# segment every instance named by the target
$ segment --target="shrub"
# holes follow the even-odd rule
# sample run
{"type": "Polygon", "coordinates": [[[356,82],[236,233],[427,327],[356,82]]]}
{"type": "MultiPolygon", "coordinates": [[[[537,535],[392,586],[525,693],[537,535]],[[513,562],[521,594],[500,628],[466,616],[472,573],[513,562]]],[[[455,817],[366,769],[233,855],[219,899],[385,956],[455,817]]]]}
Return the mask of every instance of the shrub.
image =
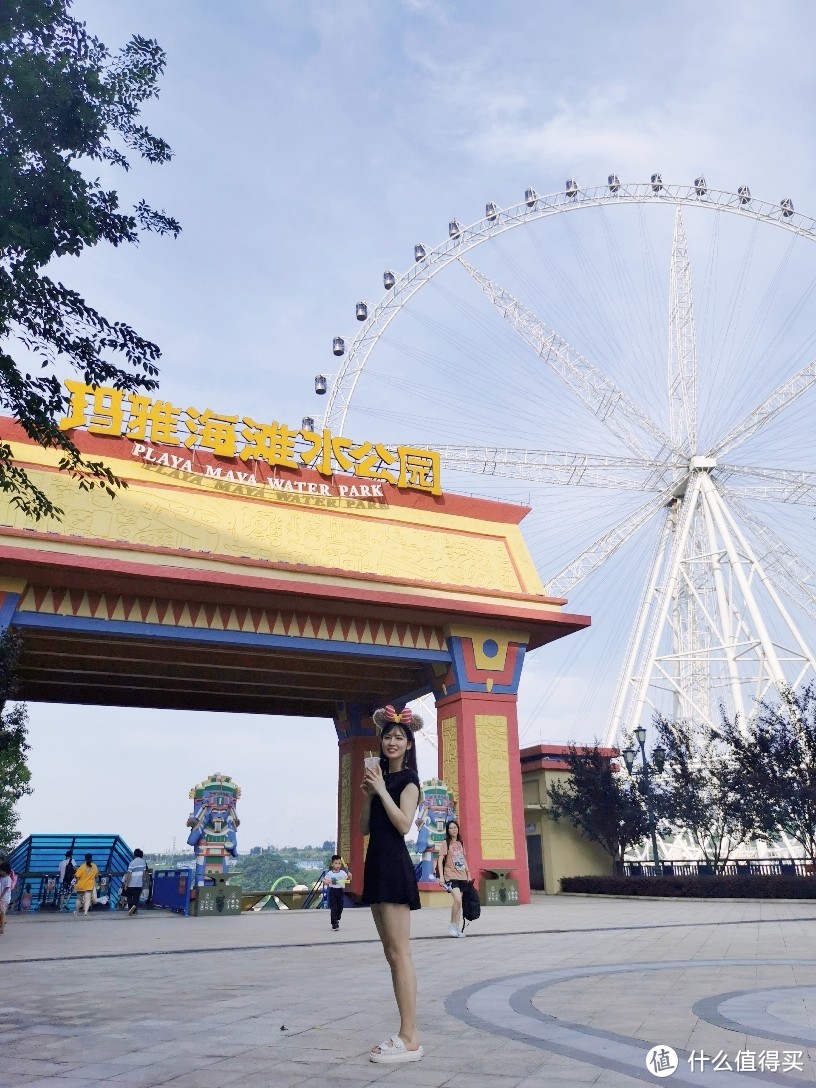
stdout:
{"type": "Polygon", "coordinates": [[[561,891],[590,894],[684,898],[754,898],[785,899],[816,899],[816,879],[798,876],[762,875],[745,875],[721,876],[662,876],[658,877],[594,876],[563,877],[560,882],[561,891]]]}

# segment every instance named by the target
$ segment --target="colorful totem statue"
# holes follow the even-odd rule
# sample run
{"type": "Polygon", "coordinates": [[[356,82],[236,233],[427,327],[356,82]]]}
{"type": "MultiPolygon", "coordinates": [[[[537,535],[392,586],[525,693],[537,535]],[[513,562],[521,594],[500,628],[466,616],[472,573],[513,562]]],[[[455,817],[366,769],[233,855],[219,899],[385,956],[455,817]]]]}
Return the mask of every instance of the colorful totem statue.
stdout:
{"type": "Polygon", "coordinates": [[[420,800],[415,823],[418,829],[417,850],[422,855],[421,882],[431,882],[435,880],[434,869],[439,846],[445,839],[445,826],[448,821],[455,818],[454,796],[445,783],[437,778],[421,783],[420,800]]]}
{"type": "Polygon", "coordinates": [[[241,795],[241,790],[229,776],[215,773],[199,785],[190,790],[189,796],[194,802],[193,811],[187,821],[187,826],[192,829],[187,841],[194,848],[196,856],[196,883],[200,886],[204,885],[206,877],[227,874],[226,855],[237,856],[237,839],[236,830],[240,823],[235,810],[236,803],[241,795]]]}

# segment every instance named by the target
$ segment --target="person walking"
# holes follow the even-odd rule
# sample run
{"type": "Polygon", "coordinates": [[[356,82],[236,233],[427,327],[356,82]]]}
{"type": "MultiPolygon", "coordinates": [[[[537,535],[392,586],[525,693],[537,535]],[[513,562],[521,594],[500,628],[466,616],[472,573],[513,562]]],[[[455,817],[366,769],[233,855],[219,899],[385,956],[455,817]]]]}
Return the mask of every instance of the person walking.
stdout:
{"type": "Polygon", "coordinates": [[[331,859],[331,866],[324,878],[323,882],[328,888],[328,896],[330,911],[330,918],[333,931],[338,931],[344,904],[345,885],[351,878],[351,872],[344,867],[341,855],[333,855],[331,859]]]}
{"type": "Polygon", "coordinates": [[[423,1056],[416,1024],[416,975],[410,948],[410,912],[421,907],[413,865],[405,843],[405,835],[411,830],[419,799],[419,788],[414,733],[422,727],[422,720],[407,708],[400,711],[389,705],[376,711],[372,717],[380,737],[379,760],[367,760],[362,788],[365,795],[360,817],[360,832],[370,836],[365,861],[362,903],[370,906],[391,974],[400,1020],[398,1033],[371,1049],[369,1057],[375,1063],[418,1062],[423,1056]]]}
{"type": "Polygon", "coordinates": [[[6,860],[0,863],[0,935],[4,934],[5,929],[6,915],[10,906],[12,888],[11,871],[10,865],[6,860]]]}
{"type": "Polygon", "coordinates": [[[462,901],[463,891],[472,878],[468,867],[458,821],[454,819],[447,822],[445,829],[445,842],[440,845],[437,864],[439,881],[452,895],[451,917],[448,932],[451,937],[459,937],[463,935],[462,924],[462,901]]]}
{"type": "Polygon", "coordinates": [[[25,883],[22,895],[20,896],[19,907],[20,912],[28,912],[31,910],[32,902],[32,885],[29,883],[25,883]]]}
{"type": "Polygon", "coordinates": [[[124,879],[124,887],[128,910],[127,911],[128,916],[135,916],[138,912],[138,906],[143,890],[148,872],[148,867],[144,859],[143,850],[136,848],[124,879]]]}
{"type": "Polygon", "coordinates": [[[59,885],[58,889],[59,903],[59,910],[69,912],[69,903],[72,884],[76,870],[73,861],[73,851],[69,849],[65,854],[64,858],[59,864],[59,885]]]}
{"type": "Polygon", "coordinates": [[[96,883],[99,876],[99,870],[93,862],[92,854],[88,853],[85,857],[85,863],[77,868],[74,877],[74,889],[76,893],[76,901],[74,915],[78,917],[82,905],[84,917],[88,917],[88,912],[95,893],[96,883]]]}

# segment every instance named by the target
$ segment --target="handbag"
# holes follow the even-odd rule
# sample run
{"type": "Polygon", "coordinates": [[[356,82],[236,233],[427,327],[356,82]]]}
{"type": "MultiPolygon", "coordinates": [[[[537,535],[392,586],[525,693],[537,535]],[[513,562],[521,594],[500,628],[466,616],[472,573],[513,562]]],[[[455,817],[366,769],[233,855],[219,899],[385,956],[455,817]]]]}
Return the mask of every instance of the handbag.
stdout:
{"type": "Polygon", "coordinates": [[[463,931],[466,923],[474,921],[480,917],[481,909],[481,905],[478,892],[475,888],[473,881],[469,881],[462,889],[462,907],[463,923],[462,927],[463,931]]]}

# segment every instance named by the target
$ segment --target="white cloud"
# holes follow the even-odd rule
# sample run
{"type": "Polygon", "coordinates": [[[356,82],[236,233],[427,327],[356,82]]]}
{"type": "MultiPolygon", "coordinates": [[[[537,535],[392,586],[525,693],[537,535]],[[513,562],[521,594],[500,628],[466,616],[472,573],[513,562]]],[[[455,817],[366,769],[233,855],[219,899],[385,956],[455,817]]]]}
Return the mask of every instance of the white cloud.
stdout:
{"type": "MultiPolygon", "coordinates": [[[[814,6],[809,3],[627,7],[599,2],[547,5],[406,1],[401,5],[308,3],[203,5],[195,0],[144,0],[139,6],[77,0],[74,11],[112,44],[136,32],[158,36],[170,59],[160,99],[149,106],[151,127],[171,141],[177,157],[160,171],[138,165],[119,187],[178,214],[185,232],[177,243],[155,239],[66,263],[66,277],[105,312],[130,322],[164,347],[162,395],[186,403],[195,396],[215,408],[289,420],[320,410],[310,390],[314,373],[331,369],[330,337],[353,326],[353,303],[381,292],[382,269],[408,267],[414,241],[443,234],[450,213],[477,219],[487,199],[515,203],[528,183],[546,193],[574,174],[583,185],[603,182],[610,170],[639,181],[656,169],[672,180],[689,181],[701,170],[724,189],[748,181],[757,195],[788,195],[807,211],[816,176],[812,131],[814,6]]],[[[130,841],[161,847],[184,840],[189,788],[218,768],[243,787],[241,846],[333,838],[336,818],[336,745],[331,724],[230,716],[150,713],[36,706],[31,707],[35,794],[21,805],[25,830],[119,831],[130,841]],[[77,798],[75,783],[80,773],[93,783],[87,797],[77,798]]],[[[583,599],[600,613],[584,654],[568,665],[563,650],[545,647],[526,662],[520,717],[545,743],[590,738],[603,729],[613,673],[605,648],[617,638],[617,601],[605,589],[583,599]]],[[[433,750],[420,748],[423,777],[435,772],[433,750]]]]}

